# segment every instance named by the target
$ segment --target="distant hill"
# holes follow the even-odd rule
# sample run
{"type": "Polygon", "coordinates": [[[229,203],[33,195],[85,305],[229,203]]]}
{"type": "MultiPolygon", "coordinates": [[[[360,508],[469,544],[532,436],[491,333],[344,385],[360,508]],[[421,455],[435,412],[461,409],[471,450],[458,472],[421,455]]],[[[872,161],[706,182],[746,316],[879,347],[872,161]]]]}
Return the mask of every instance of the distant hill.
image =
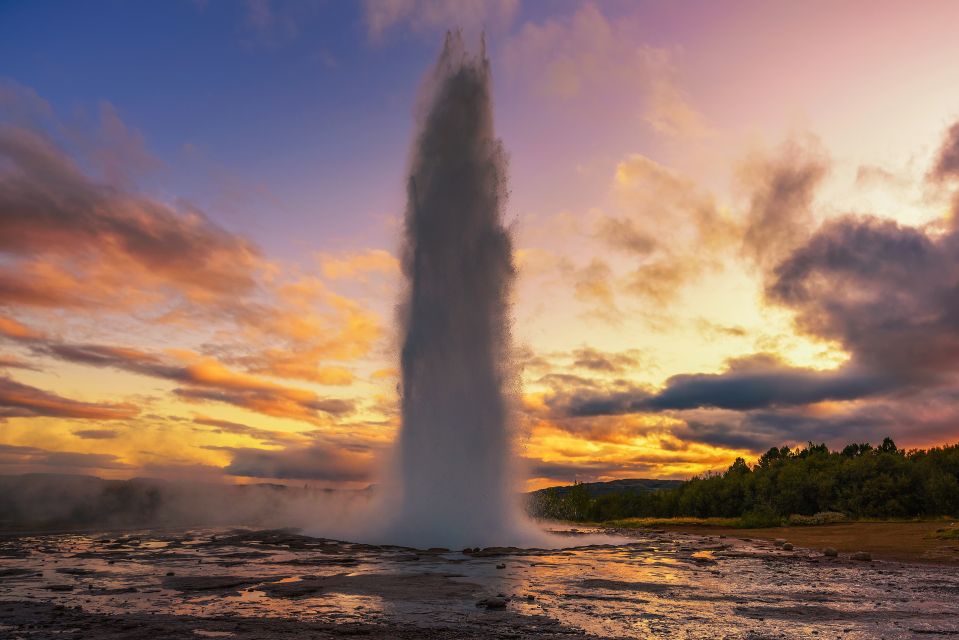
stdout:
{"type": "MultiPolygon", "coordinates": [[[[642,493],[664,489],[674,488],[685,482],[681,480],[641,479],[621,479],[604,482],[582,483],[591,497],[595,498],[606,494],[626,492],[642,493]]],[[[532,494],[541,494],[552,490],[561,496],[567,494],[575,485],[564,485],[547,488],[532,492],[532,494]]]]}

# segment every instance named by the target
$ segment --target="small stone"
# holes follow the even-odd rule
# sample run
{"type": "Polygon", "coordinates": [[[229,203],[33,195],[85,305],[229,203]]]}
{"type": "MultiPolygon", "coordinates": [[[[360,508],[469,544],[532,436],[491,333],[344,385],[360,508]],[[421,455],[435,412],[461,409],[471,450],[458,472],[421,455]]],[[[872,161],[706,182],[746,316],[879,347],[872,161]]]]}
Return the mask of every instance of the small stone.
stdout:
{"type": "Polygon", "coordinates": [[[823,550],[823,554],[827,557],[831,557],[833,558],[838,557],[838,552],[835,548],[827,547],[823,550]]]}
{"type": "Polygon", "coordinates": [[[786,551],[792,551],[795,547],[790,543],[787,542],[782,545],[782,549],[786,551]]]}
{"type": "Polygon", "coordinates": [[[505,598],[497,597],[492,597],[485,600],[485,608],[490,609],[505,609],[507,605],[507,602],[505,598]]]}
{"type": "Polygon", "coordinates": [[[496,565],[496,569],[505,569],[506,567],[506,565],[502,563],[496,565]]]}
{"type": "Polygon", "coordinates": [[[867,562],[872,560],[871,554],[869,552],[859,551],[853,554],[852,557],[853,560],[862,561],[867,561],[867,562]]]}

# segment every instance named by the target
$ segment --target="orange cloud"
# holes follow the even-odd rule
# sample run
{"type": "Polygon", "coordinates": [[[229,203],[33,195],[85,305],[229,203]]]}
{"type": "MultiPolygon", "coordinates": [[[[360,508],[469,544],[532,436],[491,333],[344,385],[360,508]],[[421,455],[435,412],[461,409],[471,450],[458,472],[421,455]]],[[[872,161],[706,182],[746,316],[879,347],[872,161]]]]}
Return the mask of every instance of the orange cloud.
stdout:
{"type": "MultiPolygon", "coordinates": [[[[265,261],[251,241],[220,228],[191,206],[174,207],[133,191],[124,169],[152,165],[141,138],[108,106],[101,110],[102,137],[82,166],[99,166],[110,184],[88,175],[52,136],[26,127],[0,126],[0,303],[37,326],[48,328],[56,322],[61,335],[79,324],[50,316],[47,309],[72,309],[105,321],[87,326],[108,331],[114,323],[126,327],[144,320],[159,331],[172,324],[197,329],[184,339],[197,341],[213,330],[212,338],[200,350],[216,354],[219,359],[185,364],[165,356],[127,348],[52,339],[11,317],[0,316],[0,336],[18,342],[35,353],[84,364],[117,368],[185,384],[180,396],[194,401],[217,400],[275,415],[322,423],[323,415],[350,412],[351,402],[322,398],[313,393],[259,380],[251,374],[340,386],[352,385],[354,374],[348,363],[366,356],[382,334],[379,319],[359,303],[329,290],[319,277],[285,273],[285,267],[265,261]]],[[[396,260],[385,251],[370,250],[353,256],[327,257],[319,267],[329,279],[361,279],[378,272],[396,271],[396,260]]],[[[27,110],[49,109],[38,99],[20,106],[27,110]]]]}
{"type": "Polygon", "coordinates": [[[250,372],[284,378],[299,379],[326,385],[349,385],[354,381],[353,373],[346,367],[328,361],[349,362],[365,357],[383,334],[379,318],[355,301],[330,291],[319,278],[305,277],[276,286],[277,304],[254,317],[245,320],[248,333],[252,338],[281,343],[275,346],[265,346],[251,353],[233,358],[250,372]]]}
{"type": "Polygon", "coordinates": [[[0,301],[29,306],[88,306],[103,302],[122,307],[126,304],[166,300],[159,293],[180,295],[189,300],[203,300],[218,296],[237,296],[254,289],[254,271],[260,260],[257,250],[246,240],[220,229],[195,210],[176,210],[147,198],[90,180],[50,138],[34,131],[8,126],[0,128],[0,157],[7,162],[0,175],[0,252],[13,260],[0,271],[0,301]]]}
{"type": "Polygon", "coordinates": [[[12,356],[5,355],[0,352],[0,368],[13,368],[34,370],[38,370],[36,367],[27,362],[26,362],[19,358],[12,356]]]}
{"type": "Polygon", "coordinates": [[[291,418],[317,424],[326,424],[331,416],[348,414],[354,410],[353,401],[320,397],[311,391],[286,386],[233,370],[216,359],[185,350],[171,351],[169,355],[151,353],[133,348],[91,344],[74,344],[48,339],[27,342],[35,353],[75,363],[101,367],[108,367],[138,374],[172,381],[185,386],[174,390],[178,397],[192,401],[217,401],[273,416],[291,418]]]}
{"type": "Polygon", "coordinates": [[[140,413],[136,406],[128,404],[93,403],[74,400],[15,381],[8,377],[0,376],[0,419],[16,417],[53,417],[108,420],[131,418],[140,413]]]}
{"type": "Polygon", "coordinates": [[[0,316],[0,335],[9,338],[17,340],[29,340],[42,338],[43,334],[26,326],[12,318],[4,316],[0,316]]]}
{"type": "Polygon", "coordinates": [[[281,431],[257,428],[245,424],[198,415],[192,420],[195,424],[207,427],[204,431],[221,434],[226,433],[246,436],[260,441],[264,444],[274,445],[278,444],[303,443],[306,438],[299,434],[293,434],[281,431]]]}
{"type": "Polygon", "coordinates": [[[631,154],[617,165],[614,177],[614,193],[622,213],[599,218],[595,235],[605,244],[628,255],[639,263],[624,281],[626,290],[647,300],[663,305],[675,299],[683,288],[704,274],[720,270],[731,249],[741,241],[742,228],[719,209],[713,197],[688,178],[640,154],[631,154]]]}
{"type": "Polygon", "coordinates": [[[288,387],[231,371],[220,363],[210,358],[203,358],[181,369],[180,379],[198,388],[180,388],[173,391],[181,398],[197,401],[209,400],[227,403],[271,416],[295,419],[315,424],[326,424],[330,421],[319,414],[342,415],[353,411],[354,405],[352,401],[338,399],[322,398],[310,391],[288,387]]]}

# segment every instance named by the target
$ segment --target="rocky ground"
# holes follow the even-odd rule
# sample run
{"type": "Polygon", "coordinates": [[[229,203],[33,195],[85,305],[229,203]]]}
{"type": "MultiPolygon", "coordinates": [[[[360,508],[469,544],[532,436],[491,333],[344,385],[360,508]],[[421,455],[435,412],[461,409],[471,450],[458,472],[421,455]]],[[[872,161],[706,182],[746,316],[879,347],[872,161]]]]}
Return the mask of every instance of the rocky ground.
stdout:
{"type": "Polygon", "coordinates": [[[121,535],[62,534],[0,537],[0,638],[159,639],[217,637],[242,639],[367,637],[372,638],[489,638],[652,637],[675,638],[903,638],[959,635],[959,579],[953,567],[860,559],[841,551],[834,557],[787,542],[657,531],[632,532],[618,544],[582,545],[575,532],[567,532],[568,549],[552,550],[497,548],[448,551],[354,544],[304,536],[287,531],[199,530],[186,532],[150,531],[121,535]]]}

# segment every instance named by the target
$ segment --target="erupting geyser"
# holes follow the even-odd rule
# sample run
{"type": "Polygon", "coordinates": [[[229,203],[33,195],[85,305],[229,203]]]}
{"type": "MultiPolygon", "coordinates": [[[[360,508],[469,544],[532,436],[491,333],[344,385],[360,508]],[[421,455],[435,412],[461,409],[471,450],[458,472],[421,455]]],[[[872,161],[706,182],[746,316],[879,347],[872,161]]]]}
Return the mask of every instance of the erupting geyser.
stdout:
{"type": "Polygon", "coordinates": [[[506,159],[501,142],[494,136],[490,86],[490,66],[483,49],[478,56],[466,53],[459,34],[449,34],[428,87],[432,95],[412,152],[405,223],[403,269],[409,288],[398,312],[402,331],[402,426],[397,447],[395,513],[389,531],[391,541],[418,546],[465,546],[530,543],[534,538],[516,500],[513,467],[513,423],[511,412],[517,385],[510,352],[510,294],[515,274],[511,239],[502,219],[507,196],[506,159]]]}

